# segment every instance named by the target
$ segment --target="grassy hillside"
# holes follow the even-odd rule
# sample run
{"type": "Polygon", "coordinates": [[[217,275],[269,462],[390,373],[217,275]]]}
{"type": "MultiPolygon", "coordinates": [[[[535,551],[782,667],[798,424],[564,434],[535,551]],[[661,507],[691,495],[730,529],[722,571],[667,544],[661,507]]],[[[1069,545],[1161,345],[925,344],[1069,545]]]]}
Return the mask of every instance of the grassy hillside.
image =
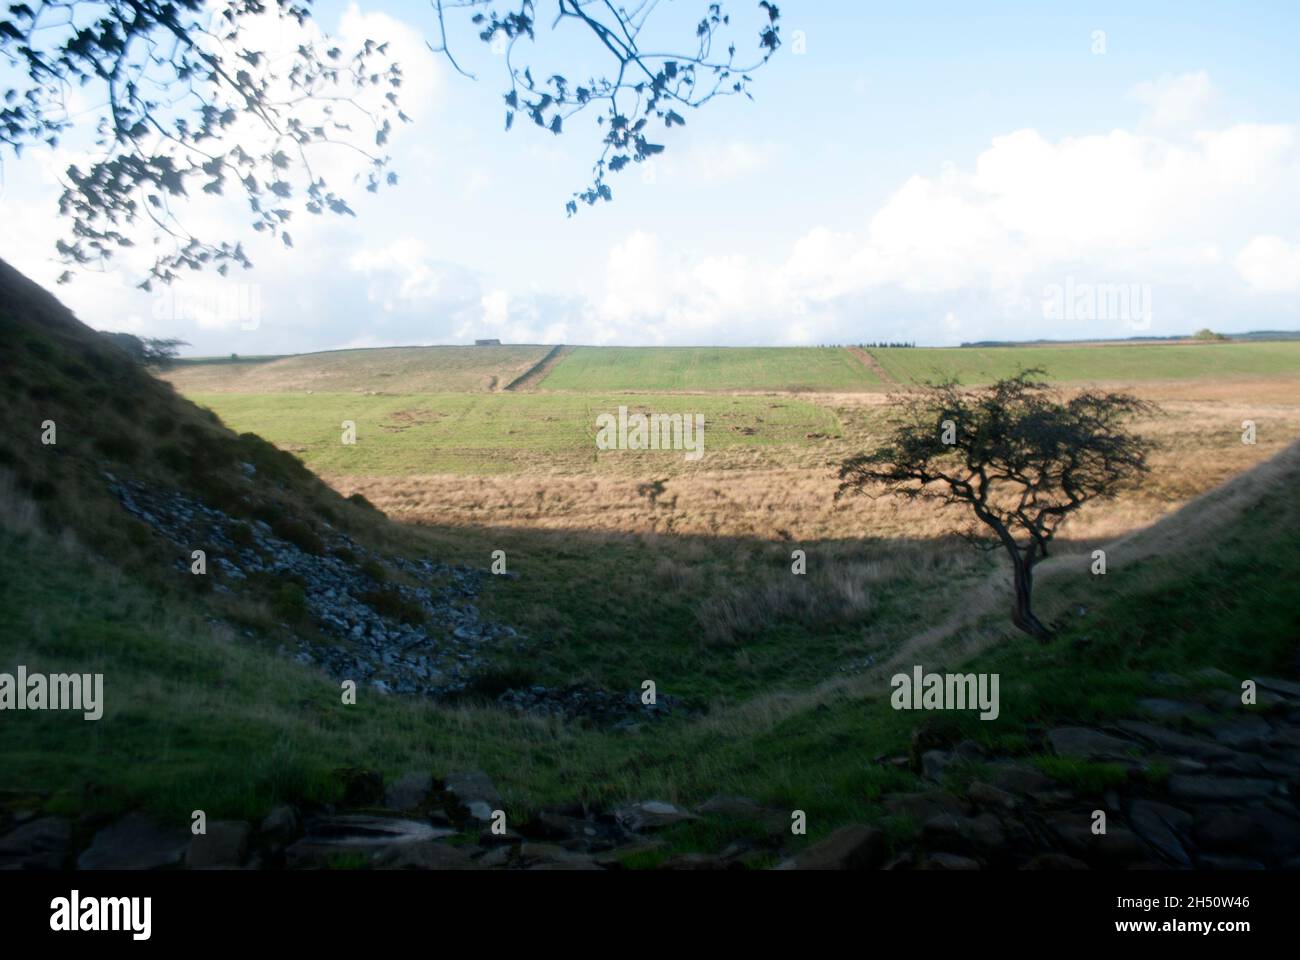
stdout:
{"type": "Polygon", "coordinates": [[[879,378],[847,350],[834,348],[578,347],[564,357],[542,382],[540,389],[600,392],[774,390],[853,391],[879,387],[879,378]]]}
{"type": "Polygon", "coordinates": [[[299,392],[407,393],[491,391],[502,389],[546,357],[550,347],[531,345],[505,345],[501,346],[446,346],[383,348],[334,351],[268,359],[235,360],[225,359],[181,361],[163,376],[186,394],[213,392],[256,393],[299,392]]]}
{"type": "Polygon", "coordinates": [[[1156,344],[1041,346],[982,348],[915,348],[871,349],[872,353],[891,376],[902,383],[953,377],[966,384],[986,383],[1012,375],[1024,367],[1040,367],[1046,371],[1046,379],[1056,382],[1125,382],[1236,377],[1300,376],[1300,342],[1254,343],[1215,343],[1197,344],[1156,344]]]}

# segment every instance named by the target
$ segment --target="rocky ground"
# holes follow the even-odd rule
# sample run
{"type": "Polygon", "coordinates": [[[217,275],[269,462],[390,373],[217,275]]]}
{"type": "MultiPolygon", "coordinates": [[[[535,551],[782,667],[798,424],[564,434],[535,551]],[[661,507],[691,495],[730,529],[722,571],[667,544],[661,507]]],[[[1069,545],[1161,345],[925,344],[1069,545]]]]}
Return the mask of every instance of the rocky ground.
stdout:
{"type": "MultiPolygon", "coordinates": [[[[301,662],[319,665],[332,676],[398,694],[445,698],[465,692],[485,668],[529,643],[514,627],[485,619],[476,606],[485,572],[471,567],[376,554],[322,520],[318,530],[291,525],[283,535],[264,520],[241,520],[184,494],[105,473],[108,487],[126,510],[178,546],[177,571],[191,576],[191,549],[208,551],[208,572],[218,593],[247,590],[255,577],[291,590],[290,599],[299,599],[315,631],[292,631],[297,649],[289,652],[301,662]],[[394,582],[381,574],[384,567],[393,568],[430,587],[394,582]]],[[[551,687],[533,685],[504,690],[496,698],[507,709],[627,728],[682,709],[672,697],[660,697],[654,705],[642,705],[639,691],[613,691],[587,686],[551,687]]],[[[241,467],[251,483],[257,471],[251,463],[241,467]]]]}
{"type": "Polygon", "coordinates": [[[875,869],[968,870],[995,869],[1300,869],[1300,683],[1259,678],[1259,706],[1245,711],[1228,677],[1220,688],[1181,699],[1144,700],[1141,715],[1101,727],[1059,727],[1043,730],[1031,749],[1083,764],[1102,764],[1114,782],[1098,792],[1050,775],[1023,757],[989,755],[970,740],[947,745],[931,727],[919,728],[909,755],[876,757],[875,763],[909,768],[917,774],[917,789],[881,796],[878,822],[846,825],[815,844],[804,847],[791,832],[791,811],[770,808],[744,797],[716,796],[693,810],[655,799],[603,809],[574,805],[545,808],[516,823],[489,777],[472,771],[439,778],[416,772],[387,783],[374,771],[341,770],[343,802],[334,808],[272,810],[260,823],[212,822],[203,836],[193,836],[185,824],[164,825],[135,813],[112,822],[41,815],[42,797],[14,792],[0,799],[0,868],[201,868],[622,869],[641,865],[670,869],[875,869]],[[715,851],[677,853],[669,839],[677,825],[702,818],[744,827],[743,838],[715,851]],[[502,833],[492,828],[498,810],[506,812],[502,833]],[[1096,830],[1098,810],[1105,814],[1105,832],[1096,830]]]}

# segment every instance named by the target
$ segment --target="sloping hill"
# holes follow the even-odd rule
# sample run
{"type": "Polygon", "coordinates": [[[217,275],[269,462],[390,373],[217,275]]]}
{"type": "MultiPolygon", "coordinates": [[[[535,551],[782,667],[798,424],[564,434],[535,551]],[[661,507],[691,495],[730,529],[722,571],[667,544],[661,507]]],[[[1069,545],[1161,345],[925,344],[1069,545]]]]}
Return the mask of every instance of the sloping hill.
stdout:
{"type": "Polygon", "coordinates": [[[297,458],[248,433],[236,435],[142,368],[106,338],[85,327],[49,295],[0,263],[0,337],[13,347],[0,356],[0,379],[14,429],[0,438],[0,467],[15,497],[34,504],[43,528],[76,543],[122,574],[238,626],[244,633],[286,648],[338,677],[408,693],[443,694],[463,689],[491,643],[515,636],[508,628],[483,622],[465,599],[476,595],[482,571],[435,563],[406,530],[390,523],[360,496],[345,500],[310,473],[297,458]]]}
{"type": "Polygon", "coordinates": [[[566,354],[537,386],[540,390],[615,391],[862,391],[882,388],[882,383],[874,372],[843,348],[795,347],[579,347],[566,354]]]}
{"type": "Polygon", "coordinates": [[[389,393],[488,392],[501,390],[534,368],[549,354],[551,347],[536,345],[502,345],[494,346],[437,346],[358,349],[295,355],[281,358],[240,360],[224,359],[182,361],[161,375],[185,393],[229,392],[238,393],[326,392],[389,393]]]}

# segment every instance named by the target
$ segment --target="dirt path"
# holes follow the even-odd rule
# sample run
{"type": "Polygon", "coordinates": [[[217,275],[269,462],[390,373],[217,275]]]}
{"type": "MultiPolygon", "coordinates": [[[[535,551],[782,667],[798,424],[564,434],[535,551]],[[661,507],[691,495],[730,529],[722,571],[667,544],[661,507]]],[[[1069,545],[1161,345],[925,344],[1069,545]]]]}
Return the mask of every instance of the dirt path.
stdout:
{"type": "Polygon", "coordinates": [[[882,383],[893,385],[899,382],[892,377],[870,352],[862,348],[848,345],[847,350],[858,359],[880,379],[882,383]]]}
{"type": "Polygon", "coordinates": [[[503,390],[513,392],[530,392],[535,390],[561,359],[573,350],[573,346],[557,345],[537,363],[505,386],[503,390]]]}

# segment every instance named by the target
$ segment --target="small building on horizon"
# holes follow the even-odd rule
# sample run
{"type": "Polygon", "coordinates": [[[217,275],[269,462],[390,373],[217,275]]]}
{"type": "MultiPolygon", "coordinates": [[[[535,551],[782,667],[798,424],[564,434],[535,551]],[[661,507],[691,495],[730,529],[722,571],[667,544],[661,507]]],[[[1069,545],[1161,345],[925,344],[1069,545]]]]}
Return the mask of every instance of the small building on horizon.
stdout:
{"type": "Polygon", "coordinates": [[[475,339],[475,345],[478,346],[501,345],[500,339],[492,338],[490,339],[475,339]]]}

